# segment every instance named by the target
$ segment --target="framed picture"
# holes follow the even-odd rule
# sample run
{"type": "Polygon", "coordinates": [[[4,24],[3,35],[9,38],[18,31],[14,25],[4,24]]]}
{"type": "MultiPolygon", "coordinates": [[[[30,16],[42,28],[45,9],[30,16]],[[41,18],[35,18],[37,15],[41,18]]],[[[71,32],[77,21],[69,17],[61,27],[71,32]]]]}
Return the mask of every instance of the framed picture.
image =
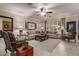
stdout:
{"type": "Polygon", "coordinates": [[[72,33],[72,31],[76,32],[76,21],[69,21],[71,22],[67,22],[67,29],[68,33],[70,30],[72,33]]]}
{"type": "Polygon", "coordinates": [[[3,31],[13,31],[13,18],[5,16],[1,16],[0,14],[1,25],[0,26],[1,27],[3,31]]]}
{"type": "Polygon", "coordinates": [[[3,21],[3,30],[6,31],[12,31],[12,23],[9,21],[3,21]]]}
{"type": "Polygon", "coordinates": [[[36,28],[36,23],[32,22],[26,22],[25,24],[25,28],[29,30],[35,30],[36,28]]]}

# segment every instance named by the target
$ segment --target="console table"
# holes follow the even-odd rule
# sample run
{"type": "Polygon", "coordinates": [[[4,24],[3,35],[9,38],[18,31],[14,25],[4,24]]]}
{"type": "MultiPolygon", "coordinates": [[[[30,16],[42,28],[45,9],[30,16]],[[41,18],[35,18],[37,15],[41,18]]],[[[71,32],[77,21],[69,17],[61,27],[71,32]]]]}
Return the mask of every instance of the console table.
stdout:
{"type": "Polygon", "coordinates": [[[16,53],[17,56],[33,56],[33,47],[28,45],[28,47],[26,48],[23,47],[17,48],[16,53]]]}

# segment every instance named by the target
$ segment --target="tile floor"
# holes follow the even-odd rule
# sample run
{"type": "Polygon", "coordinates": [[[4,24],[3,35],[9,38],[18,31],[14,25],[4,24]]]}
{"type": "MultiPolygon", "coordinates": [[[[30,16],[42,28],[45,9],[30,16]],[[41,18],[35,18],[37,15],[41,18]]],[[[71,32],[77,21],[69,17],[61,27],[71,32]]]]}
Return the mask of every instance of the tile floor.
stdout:
{"type": "MultiPolygon", "coordinates": [[[[39,42],[34,40],[29,41],[29,44],[32,45],[34,47],[34,56],[79,56],[79,41],[77,41],[75,44],[74,42],[70,42],[69,44],[67,41],[63,41],[58,39],[48,39],[49,40],[43,41],[43,42],[39,42]],[[45,49],[49,48],[48,50],[45,49]],[[47,43],[47,42],[50,42],[50,43],[47,43]],[[51,44],[51,42],[53,43],[51,44]],[[45,43],[47,43],[46,45],[45,43]],[[54,45],[54,48],[53,48],[54,45]],[[47,44],[49,44],[47,45],[47,44]],[[44,42],[44,43],[43,42],[44,42]],[[39,44],[38,43],[39,43],[39,44]],[[42,46],[43,45],[43,46],[42,46]],[[50,45],[51,45],[51,46],[50,45]],[[45,47],[44,47],[45,46],[45,47]],[[50,47],[49,46],[50,46],[50,47]],[[52,49],[51,49],[52,48],[52,49]]],[[[0,38],[0,56],[4,56],[5,53],[5,50],[4,49],[5,49],[5,43],[4,43],[4,40],[0,38]]],[[[10,55],[10,52],[7,53],[7,56],[9,56],[10,55]]]]}

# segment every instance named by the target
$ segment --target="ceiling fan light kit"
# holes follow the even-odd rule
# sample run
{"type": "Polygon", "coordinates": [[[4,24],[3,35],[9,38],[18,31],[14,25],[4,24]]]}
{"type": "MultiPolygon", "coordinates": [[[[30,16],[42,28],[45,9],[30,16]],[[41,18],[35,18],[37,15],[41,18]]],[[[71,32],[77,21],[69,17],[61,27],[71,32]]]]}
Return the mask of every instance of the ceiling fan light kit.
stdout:
{"type": "Polygon", "coordinates": [[[43,16],[47,13],[42,12],[42,13],[39,14],[43,16]]]}
{"type": "MultiPolygon", "coordinates": [[[[52,14],[53,13],[52,10],[50,10],[50,6],[47,6],[47,4],[39,4],[35,6],[37,8],[34,9],[34,11],[37,15],[46,16],[46,14],[52,14]],[[39,6],[38,6],[39,5],[39,6]],[[46,6],[47,6],[47,7],[46,6]]],[[[52,7],[51,8],[52,8],[52,7]]]]}

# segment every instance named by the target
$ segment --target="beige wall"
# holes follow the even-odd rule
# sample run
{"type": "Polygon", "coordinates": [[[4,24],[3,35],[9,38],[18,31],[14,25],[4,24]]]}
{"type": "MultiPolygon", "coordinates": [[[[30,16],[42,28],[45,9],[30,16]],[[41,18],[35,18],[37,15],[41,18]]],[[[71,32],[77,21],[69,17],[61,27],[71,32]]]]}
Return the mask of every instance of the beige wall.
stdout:
{"type": "Polygon", "coordinates": [[[57,17],[53,16],[52,16],[49,18],[45,18],[41,16],[37,16],[34,15],[30,16],[26,18],[26,22],[33,22],[37,24],[37,29],[35,30],[40,31],[41,30],[41,26],[44,26],[44,21],[47,20],[47,30],[52,31],[53,32],[55,27],[52,25],[57,25],[57,21],[59,21],[59,19],[57,17]]]}
{"type": "MultiPolygon", "coordinates": [[[[24,26],[26,25],[24,25],[25,19],[25,17],[23,16],[18,15],[7,12],[2,12],[4,11],[0,12],[0,15],[10,17],[14,18],[13,19],[13,24],[14,28],[13,26],[14,30],[21,25],[24,26]]],[[[1,20],[0,19],[0,21],[1,21],[1,20]]],[[[0,24],[1,24],[1,23],[0,22],[0,24]]]]}
{"type": "Polygon", "coordinates": [[[0,18],[0,30],[2,30],[2,18],[0,18]]]}

